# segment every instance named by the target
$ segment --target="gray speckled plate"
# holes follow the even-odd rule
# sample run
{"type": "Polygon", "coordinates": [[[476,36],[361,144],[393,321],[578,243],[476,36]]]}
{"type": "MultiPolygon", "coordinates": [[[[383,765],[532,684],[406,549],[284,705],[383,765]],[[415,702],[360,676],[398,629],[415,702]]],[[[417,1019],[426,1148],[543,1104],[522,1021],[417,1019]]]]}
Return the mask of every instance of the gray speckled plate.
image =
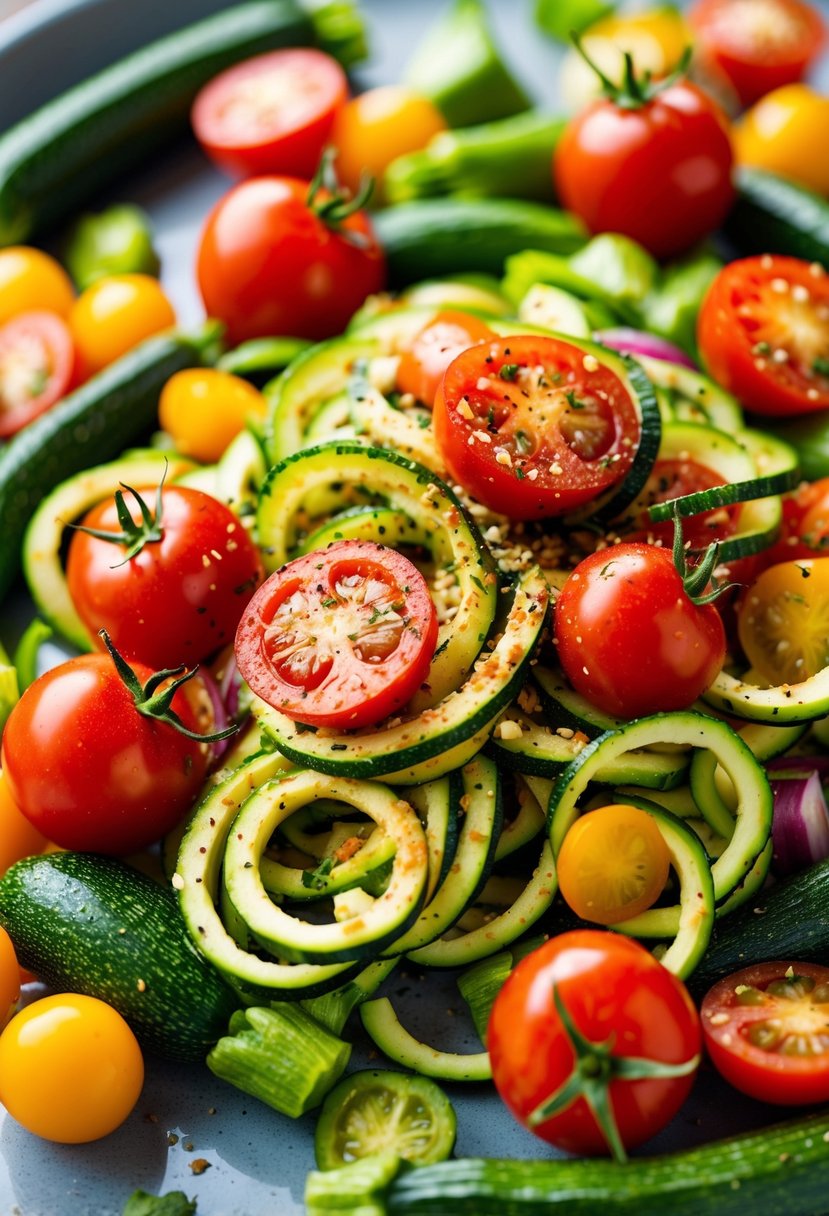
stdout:
{"type": "MultiPolygon", "coordinates": [[[[293,1123],[212,1077],[206,1068],[175,1066],[148,1058],[146,1086],[134,1113],[121,1129],[105,1140],[86,1146],[59,1146],[38,1140],[0,1113],[0,1216],[117,1216],[137,1186],[158,1194],[178,1188],[197,1198],[199,1216],[294,1216],[302,1211],[304,1179],[313,1162],[313,1116],[293,1123]],[[190,1167],[196,1158],[206,1158],[211,1167],[197,1177],[190,1167]]],[[[151,38],[225,5],[229,0],[40,0],[0,25],[0,130],[63,88],[151,38]]],[[[209,167],[194,146],[184,147],[148,166],[139,178],[124,182],[111,198],[135,200],[148,210],[155,224],[166,284],[183,322],[197,322],[203,313],[193,284],[193,256],[203,216],[229,184],[209,167]]],[[[552,1152],[513,1122],[489,1086],[447,1086],[458,1113],[458,1154],[527,1158],[552,1152]]],[[[741,1098],[705,1074],[678,1118],[648,1148],[658,1152],[707,1140],[771,1121],[777,1112],[741,1098]]],[[[388,991],[400,999],[406,1022],[416,1035],[458,1050],[480,1050],[451,976],[429,979],[428,987],[414,976],[393,975],[388,991]]],[[[363,0],[373,35],[374,60],[359,76],[365,85],[395,80],[417,38],[446,0],[363,0]]],[[[489,0],[504,50],[538,98],[554,103],[556,51],[531,33],[531,0],[489,0]]],[[[27,610],[21,603],[5,616],[4,641],[9,641],[27,610]]],[[[368,1045],[358,1040],[353,1066],[366,1066],[371,1058],[368,1045]]]]}

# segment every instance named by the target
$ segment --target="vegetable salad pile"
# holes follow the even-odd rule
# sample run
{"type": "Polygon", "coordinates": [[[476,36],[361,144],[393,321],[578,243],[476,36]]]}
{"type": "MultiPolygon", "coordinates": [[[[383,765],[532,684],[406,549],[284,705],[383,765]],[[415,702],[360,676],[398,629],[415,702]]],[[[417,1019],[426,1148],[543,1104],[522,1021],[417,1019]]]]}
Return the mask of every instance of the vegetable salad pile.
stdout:
{"type": "MultiPolygon", "coordinates": [[[[461,1210],[543,1212],[582,1193],[586,1212],[675,1209],[815,1213],[826,1195],[826,1115],[811,1113],[757,1134],[651,1161],[628,1157],[682,1110],[703,1061],[750,1098],[789,1107],[829,1102],[829,651],[829,239],[829,181],[814,144],[829,135],[829,101],[804,82],[823,50],[824,16],[802,0],[697,0],[689,10],[617,11],[595,0],[535,6],[539,36],[570,41],[561,61],[561,114],[537,110],[501,56],[480,0],[454,0],[414,54],[405,81],[355,93],[347,72],[365,53],[360,15],[340,0],[307,11],[293,0],[251,0],[116,64],[0,138],[0,589],[10,593],[21,570],[36,616],[0,664],[0,1102],[33,1135],[62,1144],[93,1142],[120,1127],[142,1095],[145,1051],[203,1067],[291,1119],[316,1111],[315,1160],[305,1195],[308,1213],[442,1212],[450,1190],[461,1210]],[[146,215],[130,203],[79,215],[102,188],[189,126],[207,158],[234,181],[201,223],[195,271],[206,320],[195,336],[178,330],[146,215]],[[515,1121],[576,1160],[455,1160],[454,1087],[491,1084],[515,1121]],[[391,998],[403,969],[428,991],[430,973],[453,973],[481,1044],[471,1055],[414,1036],[391,998]],[[354,1042],[371,1042],[379,1067],[349,1067],[354,1042]],[[41,646],[52,635],[69,657],[48,666],[41,646]]],[[[194,1212],[195,1199],[135,1193],[124,1214],[194,1212]]]]}

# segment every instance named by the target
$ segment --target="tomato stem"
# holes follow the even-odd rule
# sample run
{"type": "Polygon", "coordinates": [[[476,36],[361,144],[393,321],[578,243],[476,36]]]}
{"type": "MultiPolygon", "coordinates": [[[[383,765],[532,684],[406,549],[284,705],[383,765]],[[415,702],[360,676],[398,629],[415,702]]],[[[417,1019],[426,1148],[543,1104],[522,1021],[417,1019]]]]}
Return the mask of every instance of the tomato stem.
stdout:
{"type": "Polygon", "coordinates": [[[715,577],[714,572],[719,560],[719,542],[712,542],[707,548],[700,562],[694,566],[689,566],[683,536],[682,517],[676,502],[673,509],[674,534],[672,552],[674,563],[683,583],[684,588],[690,600],[699,607],[713,602],[722,594],[737,584],[731,583],[723,584],[715,577]],[[704,592],[709,583],[712,588],[710,592],[704,592]]]}
{"type": "Polygon", "coordinates": [[[141,552],[146,544],[162,541],[164,533],[162,515],[163,510],[162,491],[168,468],[165,460],[163,473],[156,491],[155,510],[153,514],[146,502],[136,490],[122,482],[114,497],[116,510],[122,531],[109,531],[91,528],[83,525],[69,524],[76,530],[110,543],[126,546],[126,552],[123,561],[116,564],[113,568],[124,565],[141,552]],[[127,507],[122,490],[130,493],[138,506],[141,516],[141,521],[136,523],[127,507]]]}
{"type": "Polygon", "coordinates": [[[687,74],[692,52],[690,45],[685,48],[673,72],[665,77],[654,80],[650,71],[645,71],[638,75],[630,52],[624,52],[624,64],[622,82],[618,84],[611,80],[588,54],[578,33],[573,31],[570,36],[575,48],[600,81],[603,95],[623,110],[637,110],[643,108],[661,93],[687,74]]]}
{"type": "Polygon", "coordinates": [[[236,733],[238,727],[235,723],[221,731],[203,735],[190,730],[171,707],[171,702],[177,691],[197,674],[198,665],[188,671],[184,665],[170,669],[164,669],[154,673],[143,686],[135,672],[116,648],[105,629],[101,629],[99,633],[114,663],[117,673],[132,696],[138,713],[169,725],[187,738],[204,743],[218,742],[236,733]]]}
{"type": "Polygon", "coordinates": [[[335,169],[336,148],[328,147],[323,152],[316,172],[309,186],[307,197],[307,206],[327,227],[358,248],[369,248],[370,242],[364,234],[342,228],[343,221],[366,206],[371,198],[374,188],[374,179],[365,173],[361,175],[358,191],[354,196],[340,184],[335,169]],[[319,199],[320,191],[324,191],[327,197],[319,199]]]}
{"type": "Polygon", "coordinates": [[[553,984],[553,998],[556,1010],[575,1057],[573,1070],[560,1086],[531,1112],[527,1120],[530,1129],[561,1113],[580,1098],[587,1103],[614,1159],[621,1164],[628,1160],[610,1098],[610,1086],[614,1080],[632,1081],[641,1079],[681,1077],[693,1072],[699,1064],[699,1054],[685,1062],[675,1065],[651,1059],[613,1054],[614,1035],[603,1042],[591,1041],[578,1030],[561,996],[558,986],[553,984]]]}

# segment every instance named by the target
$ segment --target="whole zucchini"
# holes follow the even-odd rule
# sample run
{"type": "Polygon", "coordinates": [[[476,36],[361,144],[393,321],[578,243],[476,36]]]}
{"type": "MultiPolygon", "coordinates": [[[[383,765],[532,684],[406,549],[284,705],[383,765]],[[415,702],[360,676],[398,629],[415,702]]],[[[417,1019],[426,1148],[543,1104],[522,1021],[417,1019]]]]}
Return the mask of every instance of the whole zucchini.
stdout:
{"type": "Polygon", "coordinates": [[[95,376],[16,434],[0,451],[0,567],[0,598],[9,589],[19,568],[21,542],[26,525],[42,498],[63,480],[87,468],[117,456],[157,423],[158,396],[166,380],[179,370],[202,364],[210,338],[189,338],[173,332],[148,339],[95,376]]]}
{"type": "Polygon", "coordinates": [[[118,1009],[145,1048],[171,1059],[200,1061],[227,1030],[228,1023],[239,1002],[214,969],[194,950],[180,915],[174,891],[119,861],[90,854],[65,852],[27,858],[13,865],[0,880],[0,920],[14,943],[19,962],[53,988],[98,997],[118,1009]]]}
{"type": "Polygon", "coordinates": [[[320,43],[348,58],[358,49],[357,18],[341,6],[335,29],[324,10],[313,20],[299,0],[248,0],[156,41],[112,65],[43,106],[0,136],[0,246],[22,242],[52,225],[124,173],[145,162],[148,156],[187,128],[190,107],[198,90],[220,71],[252,55],[282,47],[320,43]]]}

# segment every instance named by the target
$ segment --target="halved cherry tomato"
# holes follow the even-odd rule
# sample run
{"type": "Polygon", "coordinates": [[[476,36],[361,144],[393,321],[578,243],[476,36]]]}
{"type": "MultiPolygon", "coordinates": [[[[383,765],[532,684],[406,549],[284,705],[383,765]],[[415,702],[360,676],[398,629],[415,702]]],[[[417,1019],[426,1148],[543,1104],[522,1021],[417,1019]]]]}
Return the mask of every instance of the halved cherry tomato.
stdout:
{"type": "Polygon", "coordinates": [[[787,561],[791,561],[829,555],[829,477],[810,483],[804,483],[796,490],[783,498],[783,521],[780,539],[766,555],[766,565],[787,561]]]}
{"type": "Polygon", "coordinates": [[[252,338],[277,334],[321,339],[339,334],[368,295],[382,290],[385,282],[385,259],[366,214],[359,209],[344,215],[349,206],[341,198],[338,211],[331,191],[319,190],[309,204],[309,183],[289,177],[266,176],[243,182],[221,199],[209,216],[199,246],[197,268],[199,287],[207,312],[225,323],[231,345],[252,338]]]}
{"type": "MultiPolygon", "coordinates": [[[[671,548],[675,528],[670,521],[656,523],[648,519],[647,509],[657,503],[724,485],[724,479],[721,474],[690,458],[656,460],[645,487],[630,511],[638,530],[632,535],[625,533],[626,540],[642,539],[671,548]]],[[[731,505],[702,512],[683,519],[683,540],[694,550],[704,550],[711,542],[725,539],[736,531],[740,506],[731,505]]]]}
{"type": "MultiPolygon", "coordinates": [[[[684,985],[638,943],[619,934],[596,930],[581,930],[558,935],[517,963],[495,1000],[488,1027],[487,1040],[496,1088],[517,1119],[541,1138],[569,1152],[593,1155],[609,1152],[608,1137],[577,1087],[571,1102],[559,1113],[532,1124],[531,1116],[578,1072],[606,1085],[606,1111],[617,1127],[621,1149],[631,1149],[659,1131],[679,1109],[692,1086],[702,1042],[698,1016],[684,985]],[[682,1075],[628,1078],[615,1072],[622,1056],[665,1065],[682,1075]],[[577,1054],[567,1021],[593,1048],[577,1054]]],[[[630,1073],[635,1073],[634,1060],[629,1060],[630,1073]]]]}
{"type": "Polygon", "coordinates": [[[697,38],[698,48],[704,60],[713,65],[728,79],[742,105],[748,105],[772,90],[801,79],[814,59],[820,54],[825,38],[825,27],[816,7],[800,0],[696,0],[689,12],[689,19],[697,38]]]}
{"type": "Polygon", "coordinates": [[[436,612],[423,576],[409,560],[395,551],[370,542],[342,541],[289,562],[265,582],[246,609],[237,631],[236,654],[240,672],[255,693],[294,720],[311,725],[349,729],[373,725],[404,706],[426,678],[435,647],[438,627],[436,612]]]}
{"type": "Polygon", "coordinates": [[[644,810],[625,804],[612,804],[589,812],[579,817],[564,837],[556,862],[560,891],[565,901],[576,915],[585,920],[604,925],[611,925],[637,915],[653,906],[666,884],[670,866],[670,857],[663,838],[653,818],[644,810]]]}
{"type": "Polygon", "coordinates": [[[358,191],[362,174],[367,174],[375,179],[375,198],[382,198],[382,177],[389,164],[397,157],[424,148],[432,137],[445,130],[447,125],[441,113],[429,99],[402,85],[384,85],[361,93],[346,103],[338,115],[334,125],[332,141],[337,150],[336,166],[339,178],[353,193],[358,191]]]}
{"type": "Polygon", "coordinates": [[[15,433],[62,398],[72,385],[75,375],[75,351],[72,337],[65,322],[56,314],[44,311],[21,313],[0,327],[0,437],[7,437],[15,433]]]}
{"type": "Polygon", "coordinates": [[[456,310],[446,309],[438,313],[416,336],[411,344],[402,354],[397,373],[397,385],[401,392],[409,393],[428,406],[433,406],[439,385],[448,366],[456,356],[475,344],[495,337],[492,330],[480,319],[473,314],[456,310]]]}
{"type": "Polygon", "coordinates": [[[174,325],[176,320],[172,305],[158,281],[147,274],[126,274],[99,279],[78,297],[69,315],[69,323],[84,373],[88,375],[99,371],[145,339],[174,325]]]}
{"type": "Polygon", "coordinates": [[[775,416],[796,415],[829,408],[829,275],[820,265],[781,255],[761,255],[734,261],[720,270],[710,287],[699,312],[697,336],[703,360],[710,374],[754,413],[775,416]]]}
{"type": "Polygon", "coordinates": [[[554,624],[558,658],[573,687],[600,709],[625,719],[686,708],[717,678],[725,657],[725,636],[721,619],[712,603],[698,605],[688,595],[669,549],[636,542],[623,543],[587,556],[569,575],[556,602],[554,624]]]}
{"type": "Polygon", "coordinates": [[[348,82],[342,67],[332,56],[313,48],[276,50],[251,58],[220,73],[198,93],[190,116],[197,140],[216,165],[234,178],[276,173],[311,179],[331,134],[335,116],[348,97],[348,82]]]}
{"type": "Polygon", "coordinates": [[[716,1069],[736,1088],[764,1102],[787,1105],[829,1102],[829,968],[817,964],[785,960],[751,965],[717,982],[705,997],[700,1010],[705,1046],[716,1069]]]}
{"type": "Polygon", "coordinates": [[[214,368],[185,369],[173,375],[162,390],[159,401],[159,423],[172,438],[178,452],[208,464],[217,462],[230,443],[244,428],[248,419],[263,420],[267,409],[265,398],[255,387],[242,378],[214,368]]]}
{"type": "Polygon", "coordinates": [[[67,318],[74,301],[75,294],[69,275],[53,257],[38,249],[26,246],[11,246],[0,250],[0,325],[19,314],[35,311],[47,311],[67,318]]]}
{"type": "Polygon", "coordinates": [[[751,666],[773,686],[797,683],[815,674],[829,664],[829,556],[777,563],[761,573],[745,594],[738,614],[738,634],[741,646],[751,666]]]}
{"type": "Polygon", "coordinates": [[[135,1036],[121,1015],[101,1000],[86,995],[62,994],[39,999],[16,1015],[0,1036],[0,1099],[12,1117],[29,1131],[45,1139],[64,1144],[86,1143],[110,1134],[126,1119],[140,1097],[144,1076],[143,1057],[135,1036]]]}
{"type": "Polygon", "coordinates": [[[457,356],[447,369],[435,400],[434,425],[437,444],[453,477],[483,504],[515,519],[529,519],[558,515],[593,499],[624,479],[633,461],[640,436],[639,416],[628,390],[616,374],[593,355],[559,338],[520,336],[480,343],[457,356]]]}
{"type": "Polygon", "coordinates": [[[67,562],[67,582],[74,606],[94,637],[104,627],[119,651],[156,668],[200,663],[231,642],[245,606],[264,575],[258,550],[243,525],[224,503],[192,487],[169,485],[148,494],[149,523],[143,520],[138,498],[119,493],[124,512],[133,521],[134,533],[124,530],[117,497],[105,500],[89,512],[71,538],[67,562]],[[85,527],[104,534],[111,539],[85,532],[85,527]]]}
{"type": "Polygon", "coordinates": [[[814,149],[822,143],[829,128],[829,98],[802,84],[791,84],[768,93],[744,114],[734,129],[735,153],[740,164],[756,167],[792,180],[823,195],[829,195],[829,158],[814,155],[814,149]]]}

